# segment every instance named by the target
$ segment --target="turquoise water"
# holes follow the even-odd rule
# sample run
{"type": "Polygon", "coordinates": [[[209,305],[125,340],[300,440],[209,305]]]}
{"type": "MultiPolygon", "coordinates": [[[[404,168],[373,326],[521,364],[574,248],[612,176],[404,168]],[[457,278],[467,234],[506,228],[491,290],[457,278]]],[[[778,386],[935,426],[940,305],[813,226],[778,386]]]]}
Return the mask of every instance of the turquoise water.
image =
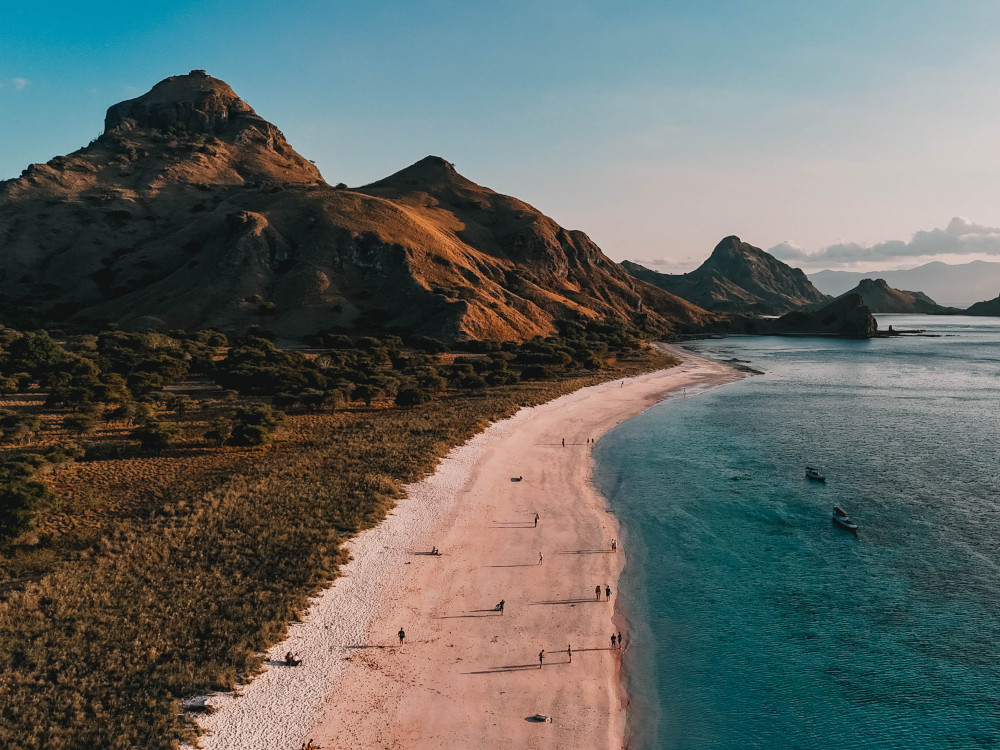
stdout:
{"type": "Polygon", "coordinates": [[[1000,320],[919,316],[879,316],[881,326],[930,329],[941,337],[861,341],[745,336],[697,342],[691,348],[708,356],[744,360],[766,373],[692,397],[671,399],[610,432],[595,447],[598,481],[624,526],[630,558],[619,587],[626,597],[631,645],[626,655],[636,735],[632,748],[1000,748],[1000,345],[1000,320]],[[861,527],[857,537],[831,523],[832,506],[841,505],[861,527]],[[825,485],[804,479],[804,465],[818,466],[829,478],[825,485]]]}

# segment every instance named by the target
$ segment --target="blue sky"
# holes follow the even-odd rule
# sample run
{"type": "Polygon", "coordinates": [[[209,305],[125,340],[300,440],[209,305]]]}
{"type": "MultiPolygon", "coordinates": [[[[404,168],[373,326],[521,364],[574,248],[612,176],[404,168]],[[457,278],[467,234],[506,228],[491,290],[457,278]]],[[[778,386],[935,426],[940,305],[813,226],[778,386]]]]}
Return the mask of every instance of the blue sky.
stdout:
{"type": "Polygon", "coordinates": [[[328,181],[359,185],[383,177],[431,153],[446,157],[469,179],[528,201],[566,226],[584,230],[612,257],[658,261],[665,270],[690,268],[728,233],[783,254],[798,265],[835,266],[900,266],[938,257],[953,261],[1000,254],[999,101],[992,91],[1000,77],[1000,3],[983,1],[753,2],[381,2],[204,0],[160,4],[51,2],[5,7],[0,39],[0,179],[14,177],[28,164],[73,151],[101,132],[106,107],[144,92],[164,77],[199,67],[226,81],[262,115],[280,127],[298,151],[318,164],[328,181]]]}

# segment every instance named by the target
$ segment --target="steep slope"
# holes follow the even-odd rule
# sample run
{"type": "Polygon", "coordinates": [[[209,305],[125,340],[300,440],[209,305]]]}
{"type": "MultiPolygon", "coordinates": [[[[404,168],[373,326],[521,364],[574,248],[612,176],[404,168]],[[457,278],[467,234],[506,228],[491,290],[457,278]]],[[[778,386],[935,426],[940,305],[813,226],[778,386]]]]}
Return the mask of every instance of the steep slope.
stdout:
{"type": "Polygon", "coordinates": [[[708,310],[731,312],[773,314],[829,302],[830,298],[817,291],[801,270],[790,267],[762,250],[741,241],[739,237],[729,236],[721,241],[707,260],[697,269],[687,274],[676,275],[659,273],[627,261],[622,265],[633,275],[708,310]]]}
{"type": "Polygon", "coordinates": [[[972,305],[965,310],[963,314],[979,316],[1000,316],[1000,296],[989,300],[978,302],[972,305]]]}
{"type": "Polygon", "coordinates": [[[134,328],[191,328],[211,326],[238,333],[259,324],[288,339],[335,327],[369,331],[391,328],[449,338],[517,339],[555,332],[554,320],[567,316],[627,318],[660,332],[679,331],[712,319],[709,313],[628,276],[582,233],[566,231],[529,205],[466,181],[444,160],[432,156],[360,191],[330,187],[311,163],[293,150],[276,127],[258,116],[228,85],[200,71],[163,80],[145,95],[109,108],[103,135],[76,153],[27,168],[19,178],[0,183],[0,317],[15,323],[115,323],[134,328]]]}
{"type": "Polygon", "coordinates": [[[459,174],[451,163],[431,155],[403,170],[360,189],[360,193],[387,201],[411,214],[416,222],[438,233],[442,240],[436,247],[423,247],[421,262],[414,264],[416,278],[435,288],[476,289],[476,300],[468,305],[463,319],[469,335],[510,338],[509,327],[533,327],[540,333],[548,329],[547,320],[568,314],[641,318],[654,328],[680,330],[713,317],[686,302],[634,279],[606,256],[583,232],[566,230],[528,204],[478,185],[459,174]]]}
{"type": "Polygon", "coordinates": [[[946,308],[937,304],[924,293],[893,289],[882,279],[869,279],[861,280],[858,286],[837,298],[841,299],[850,295],[860,295],[864,302],[873,312],[892,313],[950,313],[959,311],[951,308],[946,308]]]}

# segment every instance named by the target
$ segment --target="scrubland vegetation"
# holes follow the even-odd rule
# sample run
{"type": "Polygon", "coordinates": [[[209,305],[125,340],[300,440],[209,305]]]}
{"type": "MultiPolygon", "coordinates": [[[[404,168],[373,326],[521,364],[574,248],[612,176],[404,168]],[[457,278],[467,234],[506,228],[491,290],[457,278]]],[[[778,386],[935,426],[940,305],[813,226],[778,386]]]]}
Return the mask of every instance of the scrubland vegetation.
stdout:
{"type": "Polygon", "coordinates": [[[312,350],[288,351],[259,336],[231,342],[218,332],[139,334],[111,331],[73,337],[0,329],[0,720],[0,746],[7,748],[169,748],[194,737],[194,723],[182,712],[182,699],[234,687],[261,669],[263,650],[278,641],[315,592],[338,573],[343,539],[381,520],[399,496],[402,485],[429,473],[443,454],[497,419],[588,384],[671,364],[622,324],[566,323],[558,336],[519,344],[475,342],[459,353],[432,339],[317,337],[312,350]]]}

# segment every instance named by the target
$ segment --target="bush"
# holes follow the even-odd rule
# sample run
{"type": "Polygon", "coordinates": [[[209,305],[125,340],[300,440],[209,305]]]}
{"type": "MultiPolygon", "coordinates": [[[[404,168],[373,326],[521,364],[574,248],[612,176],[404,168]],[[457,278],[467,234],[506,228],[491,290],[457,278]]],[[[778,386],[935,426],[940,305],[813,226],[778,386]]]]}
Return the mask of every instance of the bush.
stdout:
{"type": "Polygon", "coordinates": [[[268,443],[272,438],[272,433],[274,429],[284,423],[285,418],[282,413],[265,404],[256,404],[236,410],[232,418],[232,431],[229,441],[232,445],[249,446],[256,446],[268,443]]]}
{"type": "Polygon", "coordinates": [[[443,342],[434,338],[425,336],[417,338],[413,342],[413,347],[419,350],[429,354],[443,353],[448,351],[447,345],[443,342]]]}
{"type": "Polygon", "coordinates": [[[537,365],[530,365],[524,368],[521,377],[524,380],[532,381],[549,380],[552,376],[549,370],[542,365],[535,364],[537,365]]]}
{"type": "Polygon", "coordinates": [[[231,438],[233,429],[232,419],[225,417],[220,417],[212,422],[208,431],[204,433],[204,437],[218,446],[222,446],[231,438]]]}
{"type": "Polygon", "coordinates": [[[45,461],[40,456],[30,454],[16,459],[9,459],[0,464],[0,536],[9,538],[25,532],[34,526],[36,510],[43,505],[54,505],[58,498],[43,484],[34,480],[35,471],[45,461]]]}
{"type": "Polygon", "coordinates": [[[431,396],[425,391],[417,388],[409,387],[400,390],[395,397],[395,404],[400,407],[411,408],[429,401],[431,396]]]}
{"type": "Polygon", "coordinates": [[[170,423],[152,420],[132,431],[132,437],[139,441],[144,450],[159,453],[180,435],[180,429],[170,423]]]}
{"type": "Polygon", "coordinates": [[[96,420],[91,414],[71,414],[63,419],[62,425],[71,432],[80,435],[91,432],[96,428],[97,424],[96,420]]]}

